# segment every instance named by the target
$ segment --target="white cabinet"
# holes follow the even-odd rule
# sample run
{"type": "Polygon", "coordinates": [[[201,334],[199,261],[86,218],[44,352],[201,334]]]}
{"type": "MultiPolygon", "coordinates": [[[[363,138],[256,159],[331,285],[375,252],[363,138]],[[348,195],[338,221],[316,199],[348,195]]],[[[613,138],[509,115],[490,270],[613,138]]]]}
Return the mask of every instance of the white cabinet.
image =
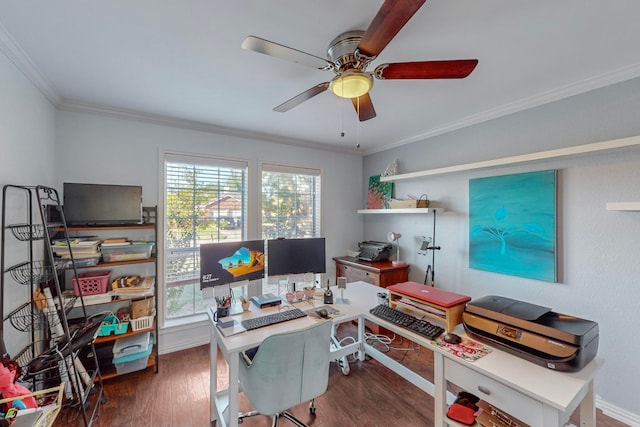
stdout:
{"type": "Polygon", "coordinates": [[[503,409],[509,413],[516,414],[519,419],[532,426],[543,426],[542,417],[543,405],[539,402],[505,385],[479,373],[449,358],[445,358],[445,375],[447,380],[455,384],[468,392],[472,393],[493,406],[503,409]]]}

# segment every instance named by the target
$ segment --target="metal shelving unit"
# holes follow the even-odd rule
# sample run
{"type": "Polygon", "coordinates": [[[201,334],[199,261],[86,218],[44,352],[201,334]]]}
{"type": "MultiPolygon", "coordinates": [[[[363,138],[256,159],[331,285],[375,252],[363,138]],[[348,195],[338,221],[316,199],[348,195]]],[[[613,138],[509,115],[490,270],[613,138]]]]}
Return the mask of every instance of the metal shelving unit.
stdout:
{"type": "MultiPolygon", "coordinates": [[[[62,383],[64,387],[63,406],[71,408],[76,417],[81,415],[85,426],[90,426],[99,415],[100,406],[106,402],[99,366],[84,366],[78,357],[80,350],[88,346],[93,347],[100,320],[87,318],[82,296],[80,302],[84,317],[79,325],[70,326],[67,315],[77,301],[63,298],[60,277],[62,269],[66,268],[55,258],[51,249],[52,235],[62,227],[68,243],[68,234],[58,193],[55,189],[45,186],[4,185],[3,190],[3,200],[0,272],[0,333],[2,337],[0,345],[3,355],[14,359],[22,370],[22,374],[17,380],[35,392],[62,383]],[[60,214],[61,222],[49,222],[49,213],[56,209],[60,214]],[[8,343],[22,349],[10,352],[8,343]],[[5,309],[8,305],[10,312],[5,315],[5,309]]],[[[71,265],[73,274],[77,277],[73,261],[71,265]]]]}

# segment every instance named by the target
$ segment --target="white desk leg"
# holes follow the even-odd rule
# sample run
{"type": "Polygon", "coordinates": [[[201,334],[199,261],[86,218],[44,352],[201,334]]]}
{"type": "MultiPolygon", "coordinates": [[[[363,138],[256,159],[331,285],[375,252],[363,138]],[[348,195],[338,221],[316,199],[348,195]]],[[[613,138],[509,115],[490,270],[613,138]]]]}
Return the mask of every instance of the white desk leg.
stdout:
{"type": "Polygon", "coordinates": [[[360,317],[358,320],[358,337],[359,347],[358,356],[358,360],[363,361],[365,361],[365,354],[364,347],[365,337],[364,339],[365,331],[365,322],[364,318],[360,317]]]}
{"type": "Polygon", "coordinates": [[[229,369],[229,381],[228,394],[229,392],[228,400],[229,404],[228,409],[228,416],[229,420],[227,426],[232,427],[238,427],[239,403],[238,405],[239,382],[239,353],[231,353],[228,361],[229,369]]]}
{"type": "MultiPolygon", "coordinates": [[[[596,427],[596,421],[593,380],[588,383],[588,389],[586,394],[579,406],[580,424],[581,427],[596,427]]],[[[543,405],[543,426],[555,426],[562,427],[566,424],[562,421],[567,417],[571,414],[564,414],[548,405],[543,405]]]]}
{"type": "Polygon", "coordinates": [[[580,423],[581,427],[595,427],[596,425],[595,398],[593,381],[590,381],[588,387],[588,391],[581,403],[579,407],[580,409],[580,423]]]}
{"type": "Polygon", "coordinates": [[[438,352],[434,350],[434,417],[434,426],[446,426],[444,419],[444,415],[447,409],[446,404],[446,396],[447,390],[444,369],[444,356],[438,352]]]}
{"type": "Polygon", "coordinates": [[[217,343],[215,339],[215,335],[212,328],[210,328],[211,332],[210,341],[210,421],[216,421],[217,419],[216,401],[217,375],[217,354],[218,348],[217,343]]]}

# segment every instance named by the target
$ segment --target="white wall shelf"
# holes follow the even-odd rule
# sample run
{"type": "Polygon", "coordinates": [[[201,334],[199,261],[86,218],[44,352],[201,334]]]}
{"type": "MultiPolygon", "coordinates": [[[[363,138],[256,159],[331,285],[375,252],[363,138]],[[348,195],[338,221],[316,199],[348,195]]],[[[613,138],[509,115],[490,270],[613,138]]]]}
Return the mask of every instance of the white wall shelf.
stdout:
{"type": "Polygon", "coordinates": [[[427,170],[420,171],[383,177],[379,178],[381,182],[391,182],[418,178],[428,176],[495,167],[499,166],[520,164],[535,161],[562,157],[566,157],[583,154],[635,146],[640,145],[640,136],[625,138],[563,148],[539,152],[471,163],[427,170]]]}
{"type": "Polygon", "coordinates": [[[362,209],[357,211],[358,214],[426,214],[434,212],[442,212],[445,210],[442,208],[404,208],[402,209],[362,209]]]}
{"type": "Polygon", "coordinates": [[[640,211],[640,202],[610,202],[606,204],[606,210],[611,211],[640,211]]]}

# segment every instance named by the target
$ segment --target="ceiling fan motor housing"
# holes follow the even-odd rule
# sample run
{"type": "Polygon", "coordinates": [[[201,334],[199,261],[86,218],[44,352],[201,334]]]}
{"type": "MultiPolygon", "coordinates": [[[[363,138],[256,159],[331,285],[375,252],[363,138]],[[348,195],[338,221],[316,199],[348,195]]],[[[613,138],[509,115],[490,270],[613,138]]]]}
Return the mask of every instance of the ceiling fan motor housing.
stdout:
{"type": "Polygon", "coordinates": [[[365,32],[361,30],[354,30],[342,33],[332,40],[328,48],[327,58],[335,65],[335,69],[338,74],[350,69],[355,69],[363,71],[367,64],[360,63],[356,57],[355,52],[365,32]]]}

